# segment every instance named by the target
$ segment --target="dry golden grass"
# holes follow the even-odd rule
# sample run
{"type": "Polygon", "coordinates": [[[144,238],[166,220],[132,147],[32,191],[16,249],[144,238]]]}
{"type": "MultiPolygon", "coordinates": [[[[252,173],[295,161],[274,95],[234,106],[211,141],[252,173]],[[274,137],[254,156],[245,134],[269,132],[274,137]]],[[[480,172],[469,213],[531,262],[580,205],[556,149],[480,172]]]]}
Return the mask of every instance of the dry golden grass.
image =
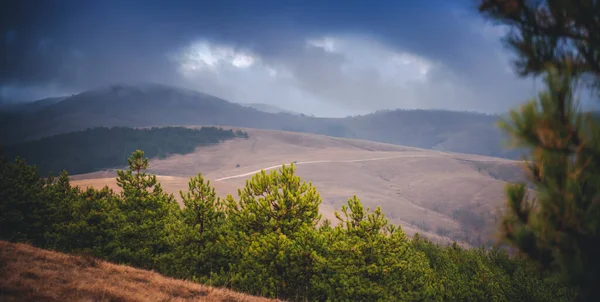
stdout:
{"type": "Polygon", "coordinates": [[[0,240],[0,301],[59,301],[63,302],[74,301],[229,301],[278,301],[237,293],[232,291],[164,277],[156,273],[119,265],[112,264],[89,257],[69,255],[36,248],[25,244],[15,244],[0,240]]]}
{"type": "MultiPolygon", "coordinates": [[[[452,217],[453,211],[459,208],[469,209],[476,213],[491,213],[503,205],[505,180],[513,180],[519,176],[518,162],[504,159],[455,153],[448,153],[367,141],[338,138],[309,134],[267,130],[245,129],[251,138],[228,141],[221,144],[197,149],[193,154],[171,156],[163,160],[150,160],[150,172],[155,173],[165,189],[178,197],[178,190],[187,190],[188,178],[200,172],[209,179],[219,195],[223,197],[230,193],[236,196],[237,191],[251,175],[221,180],[221,178],[249,173],[265,168],[297,161],[297,173],[302,179],[313,183],[323,198],[321,209],[323,216],[335,222],[334,212],[355,193],[369,207],[381,206],[392,223],[401,224],[408,235],[418,232],[438,241],[446,241],[450,239],[434,234],[441,228],[456,232],[460,230],[460,223],[452,217]],[[424,230],[416,226],[422,222],[429,228],[424,230]],[[313,161],[334,161],[304,164],[313,161]]],[[[107,185],[118,191],[115,179],[116,173],[98,172],[73,176],[73,184],[85,187],[101,187],[107,185]]],[[[495,225],[486,225],[485,233],[491,233],[495,225]]]]}

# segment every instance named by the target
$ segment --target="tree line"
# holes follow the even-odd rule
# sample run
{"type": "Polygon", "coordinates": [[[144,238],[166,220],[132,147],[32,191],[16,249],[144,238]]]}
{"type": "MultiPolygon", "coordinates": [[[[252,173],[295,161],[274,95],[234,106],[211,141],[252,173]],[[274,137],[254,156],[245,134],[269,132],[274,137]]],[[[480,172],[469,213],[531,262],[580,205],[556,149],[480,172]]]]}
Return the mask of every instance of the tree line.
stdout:
{"type": "Polygon", "coordinates": [[[179,191],[184,207],[178,205],[173,194],[164,191],[154,175],[147,173],[148,159],[139,149],[128,158],[128,169],[117,171],[117,183],[122,190],[118,194],[107,187],[101,189],[72,187],[67,173],[63,172],[56,177],[41,177],[36,167],[20,159],[11,162],[4,156],[0,161],[0,239],[12,241],[26,241],[40,247],[71,253],[86,254],[113,262],[157,271],[168,276],[187,279],[215,286],[228,287],[241,292],[296,301],[574,301],[578,290],[550,278],[532,262],[523,257],[511,257],[501,249],[464,249],[456,245],[439,245],[417,235],[408,238],[399,225],[390,224],[380,208],[372,210],[363,206],[359,198],[353,197],[336,213],[337,223],[321,219],[319,212],[321,198],[316,188],[297,177],[293,164],[268,173],[263,171],[253,176],[235,197],[219,198],[208,180],[200,174],[190,179],[187,191],[179,191]]]}
{"type": "Polygon", "coordinates": [[[5,147],[4,153],[11,159],[20,157],[37,166],[42,173],[50,173],[56,176],[58,172],[66,169],[71,175],[85,173],[122,166],[132,152],[139,149],[144,150],[149,158],[164,158],[172,154],[185,154],[193,152],[196,147],[213,144],[240,137],[248,138],[248,134],[241,130],[226,130],[215,127],[202,127],[198,129],[179,127],[158,127],[137,129],[124,127],[98,127],[85,130],[52,136],[33,141],[21,143],[5,147]]]}

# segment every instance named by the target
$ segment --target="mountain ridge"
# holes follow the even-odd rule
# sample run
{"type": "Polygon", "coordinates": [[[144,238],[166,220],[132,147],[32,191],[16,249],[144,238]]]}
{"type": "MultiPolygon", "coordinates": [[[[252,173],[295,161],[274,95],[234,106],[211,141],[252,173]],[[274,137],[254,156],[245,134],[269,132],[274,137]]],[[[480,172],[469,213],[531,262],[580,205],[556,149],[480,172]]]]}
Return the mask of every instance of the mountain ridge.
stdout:
{"type": "Polygon", "coordinates": [[[0,143],[7,145],[51,135],[81,130],[94,127],[137,127],[183,125],[207,125],[240,127],[310,133],[338,137],[364,139],[379,142],[422,148],[509,158],[519,157],[515,151],[506,150],[502,144],[504,136],[494,123],[501,117],[494,115],[443,110],[392,110],[342,118],[329,118],[265,112],[197,91],[160,84],[149,83],[136,85],[126,84],[113,84],[86,91],[32,112],[1,112],[0,143]]]}

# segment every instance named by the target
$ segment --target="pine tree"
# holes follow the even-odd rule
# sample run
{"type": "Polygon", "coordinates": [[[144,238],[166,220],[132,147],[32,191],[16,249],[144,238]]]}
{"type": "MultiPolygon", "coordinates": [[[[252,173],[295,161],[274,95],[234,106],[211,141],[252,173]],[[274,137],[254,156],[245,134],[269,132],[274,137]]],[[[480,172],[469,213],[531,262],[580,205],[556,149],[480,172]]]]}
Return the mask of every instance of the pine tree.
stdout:
{"type": "Polygon", "coordinates": [[[590,115],[578,112],[573,91],[574,81],[570,72],[564,73],[552,69],[545,79],[548,90],[541,93],[537,100],[530,101],[520,109],[511,111],[511,120],[502,123],[502,127],[511,134],[516,145],[531,148],[531,156],[526,168],[529,179],[534,185],[536,190],[535,194],[530,194],[523,183],[507,186],[507,202],[508,210],[503,220],[502,229],[505,240],[533,259],[537,260],[543,267],[557,272],[564,278],[581,289],[583,300],[595,299],[600,292],[600,262],[597,256],[600,251],[600,127],[590,115]]]}
{"type": "Polygon", "coordinates": [[[46,207],[42,199],[43,192],[43,181],[40,177],[37,168],[26,164],[24,160],[17,158],[14,162],[10,162],[7,158],[0,154],[0,238],[12,241],[32,241],[35,243],[40,243],[44,240],[41,230],[35,228],[36,218],[36,212],[46,207]]]}
{"type": "Polygon", "coordinates": [[[326,261],[317,277],[320,286],[319,291],[325,292],[327,296],[346,301],[415,301],[432,299],[436,285],[432,277],[432,272],[423,253],[414,249],[410,241],[399,226],[390,225],[379,207],[372,212],[364,207],[358,198],[354,196],[343,206],[340,213],[335,214],[340,223],[334,228],[324,226],[324,236],[328,239],[326,243],[326,261]]]}
{"type": "Polygon", "coordinates": [[[71,212],[71,218],[62,229],[62,233],[65,238],[61,247],[65,250],[92,255],[96,257],[112,260],[115,250],[120,249],[119,236],[125,225],[125,217],[119,207],[120,203],[119,196],[106,186],[101,189],[88,188],[87,190],[80,192],[70,206],[71,212]]]}
{"type": "Polygon", "coordinates": [[[179,208],[172,194],[164,192],[155,175],[151,175],[144,172],[148,167],[148,158],[144,158],[144,151],[137,150],[128,158],[129,169],[124,171],[117,171],[118,176],[117,180],[118,186],[122,188],[120,196],[119,207],[124,221],[122,229],[117,232],[118,247],[112,256],[115,260],[139,267],[166,270],[168,265],[167,261],[160,261],[172,256],[174,231],[175,232],[179,208]]]}
{"type": "Polygon", "coordinates": [[[215,189],[210,185],[210,181],[206,181],[200,173],[189,180],[187,192],[179,191],[184,205],[181,215],[180,237],[177,242],[176,258],[178,262],[177,275],[187,278],[195,278],[202,281],[208,282],[212,281],[211,274],[220,272],[221,268],[226,269],[228,262],[226,246],[222,239],[227,229],[225,213],[225,206],[222,200],[216,196],[215,189]]]}
{"type": "Polygon", "coordinates": [[[510,120],[500,125],[512,135],[516,146],[527,147],[531,152],[526,171],[535,188],[535,193],[528,192],[524,183],[508,186],[507,191],[507,212],[502,222],[503,238],[509,243],[551,272],[555,273],[580,289],[580,299],[589,301],[596,298],[600,292],[600,262],[596,256],[600,250],[600,128],[591,115],[580,112],[573,92],[579,78],[590,79],[599,89],[600,79],[600,25],[597,21],[600,14],[600,2],[592,0],[570,1],[555,0],[537,1],[513,0],[482,0],[480,8],[481,13],[492,19],[510,26],[513,33],[507,37],[510,46],[518,55],[517,67],[523,76],[530,74],[546,74],[545,81],[547,91],[540,93],[537,100],[532,100],[518,110],[512,110],[510,120]]]}
{"type": "Polygon", "coordinates": [[[237,288],[252,293],[266,296],[299,300],[307,299],[311,294],[311,280],[316,264],[322,260],[318,254],[320,240],[315,230],[321,216],[318,211],[321,200],[320,196],[313,186],[304,182],[294,174],[295,168],[293,164],[267,174],[264,170],[253,176],[242,190],[238,190],[239,200],[235,200],[229,195],[227,199],[228,207],[228,218],[231,223],[231,246],[235,246],[241,253],[236,256],[241,259],[233,267],[234,276],[232,281],[237,288]]]}
{"type": "Polygon", "coordinates": [[[242,190],[238,190],[239,201],[235,202],[232,198],[228,198],[232,219],[241,219],[240,224],[245,226],[244,230],[249,234],[258,232],[263,233],[278,230],[289,236],[302,226],[315,227],[320,220],[319,207],[321,200],[320,196],[312,184],[304,182],[295,174],[295,167],[292,163],[290,166],[283,165],[281,169],[267,173],[263,171],[253,176],[251,180],[247,181],[245,186],[242,190]]]}
{"type": "Polygon", "coordinates": [[[65,228],[68,223],[73,220],[72,211],[73,205],[79,197],[80,191],[78,187],[71,187],[69,177],[67,171],[62,171],[57,178],[50,176],[43,180],[43,187],[42,200],[44,205],[36,209],[36,220],[33,224],[43,237],[43,246],[54,249],[64,250],[68,240],[65,236],[65,228]]]}

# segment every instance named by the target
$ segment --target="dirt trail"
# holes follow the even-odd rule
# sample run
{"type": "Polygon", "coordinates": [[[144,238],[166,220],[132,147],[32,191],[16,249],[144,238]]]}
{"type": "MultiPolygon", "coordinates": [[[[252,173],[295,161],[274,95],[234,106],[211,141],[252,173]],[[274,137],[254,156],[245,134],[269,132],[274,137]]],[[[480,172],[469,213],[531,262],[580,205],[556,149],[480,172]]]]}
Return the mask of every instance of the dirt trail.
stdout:
{"type": "MultiPolygon", "coordinates": [[[[404,155],[385,157],[370,158],[366,159],[346,160],[322,160],[310,161],[298,162],[294,164],[296,165],[316,164],[321,163],[348,163],[363,162],[381,160],[401,158],[429,157],[432,157],[431,154],[427,154],[423,155],[404,155]]],[[[215,179],[214,182],[216,182],[248,176],[256,174],[262,171],[268,171],[274,169],[279,168],[284,164],[277,164],[279,165],[274,165],[257,170],[253,171],[215,179]]],[[[487,162],[496,162],[499,160],[493,159],[494,160],[480,159],[470,159],[470,161],[487,162]]]]}

